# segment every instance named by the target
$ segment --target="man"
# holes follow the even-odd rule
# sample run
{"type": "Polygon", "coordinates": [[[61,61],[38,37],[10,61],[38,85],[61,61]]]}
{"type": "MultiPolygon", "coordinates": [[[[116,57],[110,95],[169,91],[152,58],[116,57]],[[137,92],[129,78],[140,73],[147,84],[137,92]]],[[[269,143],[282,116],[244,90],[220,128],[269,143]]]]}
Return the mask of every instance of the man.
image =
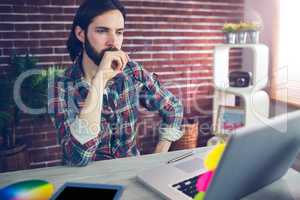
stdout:
{"type": "Polygon", "coordinates": [[[152,74],[147,71],[140,65],[130,60],[127,54],[120,49],[122,45],[125,19],[125,9],[118,0],[86,0],[79,8],[73,22],[73,26],[67,44],[68,50],[74,63],[72,67],[67,69],[64,76],[55,81],[53,89],[54,98],[50,97],[49,105],[53,110],[52,118],[59,134],[59,140],[63,148],[64,160],[68,164],[80,166],[86,165],[92,160],[106,159],[140,155],[136,143],[136,126],[139,104],[151,111],[158,111],[162,119],[159,129],[160,138],[154,152],[167,152],[171,143],[182,136],[181,126],[183,111],[181,103],[168,91],[162,87],[152,74]]]}

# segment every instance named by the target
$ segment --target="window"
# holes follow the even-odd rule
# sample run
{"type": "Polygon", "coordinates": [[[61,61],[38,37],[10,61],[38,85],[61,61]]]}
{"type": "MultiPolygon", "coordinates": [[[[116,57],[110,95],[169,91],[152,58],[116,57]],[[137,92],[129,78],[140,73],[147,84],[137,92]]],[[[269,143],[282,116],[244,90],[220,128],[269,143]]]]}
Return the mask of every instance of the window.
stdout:
{"type": "Polygon", "coordinates": [[[275,57],[273,60],[274,67],[273,70],[272,97],[277,100],[300,106],[300,29],[299,25],[300,13],[300,1],[294,0],[279,0],[278,14],[277,19],[275,23],[278,31],[278,34],[274,42],[276,47],[273,56],[275,57]]]}

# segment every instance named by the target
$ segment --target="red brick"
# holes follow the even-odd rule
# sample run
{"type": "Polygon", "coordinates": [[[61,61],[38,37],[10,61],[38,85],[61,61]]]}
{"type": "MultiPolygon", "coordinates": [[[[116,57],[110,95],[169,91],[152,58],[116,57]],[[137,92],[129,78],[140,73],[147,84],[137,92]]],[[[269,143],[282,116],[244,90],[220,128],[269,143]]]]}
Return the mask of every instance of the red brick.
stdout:
{"type": "Polygon", "coordinates": [[[26,4],[29,5],[49,5],[50,4],[50,0],[37,0],[39,1],[31,0],[26,0],[26,4]]]}
{"type": "Polygon", "coordinates": [[[46,138],[49,140],[53,140],[57,141],[58,137],[57,139],[57,133],[56,129],[52,128],[54,129],[50,132],[47,132],[46,134],[46,138]]]}
{"type": "Polygon", "coordinates": [[[29,35],[30,38],[37,39],[42,38],[40,39],[49,38],[47,39],[56,38],[67,38],[69,34],[68,30],[67,32],[65,31],[66,32],[60,31],[50,31],[52,32],[48,31],[44,31],[42,32],[30,32],[29,35]]]}
{"type": "Polygon", "coordinates": [[[31,48],[30,47],[29,52],[34,55],[37,54],[52,54],[53,53],[53,49],[51,48],[31,48]]]}
{"type": "Polygon", "coordinates": [[[219,36],[223,36],[223,33],[219,32],[165,32],[155,31],[151,32],[139,31],[126,31],[124,34],[125,37],[130,36],[138,36],[142,35],[146,37],[149,36],[153,36],[151,37],[158,36],[176,37],[186,36],[189,37],[211,37],[211,36],[215,37],[219,36]]]}
{"type": "Polygon", "coordinates": [[[29,35],[30,38],[34,39],[45,38],[49,38],[53,37],[53,33],[51,32],[30,32],[29,35]]]}
{"type": "Polygon", "coordinates": [[[50,14],[59,14],[63,13],[63,8],[61,7],[57,7],[43,6],[44,7],[40,7],[40,11],[41,13],[50,14]]]}
{"type": "MultiPolygon", "coordinates": [[[[62,159],[61,159],[58,161],[53,162],[53,161],[47,163],[47,167],[49,167],[61,165],[63,164],[62,159]]],[[[61,156],[61,158],[62,158],[62,157],[61,156]]]]}
{"type": "Polygon", "coordinates": [[[73,15],[55,15],[52,17],[52,21],[68,21],[72,22],[75,15],[75,12],[73,17],[73,15]]]}
{"type": "Polygon", "coordinates": [[[17,48],[19,49],[13,48],[14,49],[9,48],[11,49],[3,49],[3,55],[5,55],[9,56],[13,54],[13,53],[20,54],[26,54],[27,50],[26,48],[17,48]]]}
{"type": "Polygon", "coordinates": [[[0,32],[1,38],[4,39],[27,39],[29,34],[26,32],[0,32]]]}
{"type": "Polygon", "coordinates": [[[12,6],[8,5],[0,5],[0,13],[9,13],[13,12],[12,6]]]}
{"type": "Polygon", "coordinates": [[[62,154],[60,153],[57,154],[45,155],[40,154],[39,156],[39,154],[31,155],[31,161],[37,163],[42,162],[46,162],[44,161],[50,162],[56,160],[61,160],[62,156],[62,154]]]}
{"type": "Polygon", "coordinates": [[[72,24],[71,23],[69,24],[65,24],[65,30],[71,30],[72,28],[72,24]]]}
{"type": "MultiPolygon", "coordinates": [[[[140,6],[151,7],[170,8],[178,8],[178,4],[174,2],[152,2],[134,1],[130,1],[122,3],[126,6],[140,6]]],[[[242,6],[231,4],[233,5],[224,6],[226,5],[204,5],[204,4],[200,6],[196,4],[180,4],[180,8],[195,9],[199,8],[204,9],[213,9],[230,10],[234,10],[243,8],[242,6]]],[[[229,1],[225,1],[223,2],[227,2],[229,1]]],[[[216,2],[215,0],[214,2],[216,2]]]]}
{"type": "Polygon", "coordinates": [[[64,7],[63,9],[63,13],[68,14],[74,14],[74,16],[78,8],[68,7],[64,7]]]}
{"type": "Polygon", "coordinates": [[[57,144],[57,141],[55,140],[34,140],[30,143],[32,144],[31,147],[43,147],[55,145],[57,144]]]}
{"type": "Polygon", "coordinates": [[[231,17],[238,16],[242,16],[241,10],[240,13],[236,12],[232,13],[228,12],[218,12],[214,11],[210,12],[204,11],[186,10],[185,11],[181,10],[176,10],[168,9],[168,8],[163,10],[159,9],[155,9],[135,8],[129,8],[126,10],[130,13],[141,14],[147,14],[162,15],[160,14],[167,15],[178,15],[182,16],[184,15],[188,16],[190,15],[209,16],[224,16],[222,17],[231,16],[231,17]]]}
{"type": "Polygon", "coordinates": [[[40,21],[44,22],[46,21],[50,21],[52,20],[52,16],[51,15],[43,14],[38,14],[36,15],[28,15],[27,17],[29,22],[30,21],[40,21]]]}
{"type": "Polygon", "coordinates": [[[152,58],[155,59],[171,59],[173,55],[171,54],[152,54],[152,58]]]}
{"type": "Polygon", "coordinates": [[[65,26],[65,24],[49,24],[45,23],[41,25],[41,29],[44,30],[63,30],[65,26]]]}
{"type": "Polygon", "coordinates": [[[62,148],[59,146],[55,147],[53,147],[49,148],[49,154],[61,153],[62,152],[62,148]]]}
{"type": "Polygon", "coordinates": [[[1,41],[0,44],[0,48],[4,48],[11,47],[13,46],[13,42],[11,41],[1,41]]]}
{"type": "Polygon", "coordinates": [[[38,168],[40,168],[47,167],[46,162],[42,162],[44,163],[31,163],[30,166],[31,169],[38,168]]]}
{"type": "Polygon", "coordinates": [[[54,56],[46,56],[38,57],[39,61],[42,62],[62,62],[63,60],[64,59],[60,56],[57,56],[53,55],[54,56]]]}
{"type": "Polygon", "coordinates": [[[150,66],[151,67],[158,67],[164,65],[171,65],[169,66],[176,65],[182,65],[187,64],[185,65],[194,64],[198,64],[205,65],[212,64],[212,59],[202,58],[200,58],[196,60],[176,60],[158,61],[141,61],[140,63],[144,65],[146,67],[150,66]]]}
{"type": "Polygon", "coordinates": [[[44,62],[40,62],[39,65],[41,68],[48,68],[50,66],[58,66],[63,68],[67,68],[71,66],[72,64],[72,63],[69,58],[69,61],[52,62],[49,63],[47,62],[48,63],[44,62]]]}
{"type": "MultiPolygon", "coordinates": [[[[11,5],[15,3],[15,1],[13,0],[1,0],[1,4],[6,5],[11,5]]],[[[24,0],[20,0],[18,3],[21,5],[25,4],[24,3],[24,0]]]]}
{"type": "Polygon", "coordinates": [[[57,46],[66,45],[66,40],[41,40],[40,43],[41,41],[41,46],[52,46],[50,47],[57,46]]]}
{"type": "Polygon", "coordinates": [[[69,33],[71,29],[70,30],[64,31],[58,31],[54,32],[54,37],[61,38],[68,38],[69,34],[69,33]]]}
{"type": "Polygon", "coordinates": [[[42,148],[31,148],[33,149],[29,150],[30,154],[34,156],[35,155],[48,155],[48,149],[46,148],[40,149],[42,148]]]}
{"type": "Polygon", "coordinates": [[[39,45],[39,41],[33,40],[23,40],[21,41],[14,41],[15,46],[18,47],[28,47],[26,48],[31,47],[38,47],[39,45]]]}
{"type": "Polygon", "coordinates": [[[151,58],[151,54],[136,54],[132,53],[131,55],[130,53],[130,58],[133,59],[147,59],[151,58]]]}
{"type": "Polygon", "coordinates": [[[10,23],[5,23],[1,24],[1,30],[4,30],[9,31],[14,30],[14,24],[10,23]]]}
{"type": "Polygon", "coordinates": [[[64,1],[58,0],[51,0],[51,4],[54,5],[76,5],[76,0],[62,0],[64,1]]]}
{"type": "Polygon", "coordinates": [[[11,14],[8,15],[0,14],[0,21],[4,22],[8,22],[23,21],[27,21],[27,15],[11,14]]]}
{"type": "Polygon", "coordinates": [[[14,12],[17,13],[39,13],[39,7],[35,6],[30,6],[18,5],[14,5],[13,8],[14,12]]]}
{"type": "Polygon", "coordinates": [[[70,62],[71,61],[69,56],[63,56],[63,62],[70,62]]]}
{"type": "Polygon", "coordinates": [[[15,24],[15,30],[17,31],[32,30],[40,30],[40,24],[15,24]]]}
{"type": "Polygon", "coordinates": [[[76,0],[76,4],[79,5],[80,5],[86,0],[76,0]]]}
{"type": "Polygon", "coordinates": [[[63,54],[67,53],[68,53],[68,52],[67,48],[55,48],[54,51],[55,54],[58,54],[65,53],[63,54]]]}
{"type": "Polygon", "coordinates": [[[36,132],[48,132],[53,130],[51,126],[46,126],[38,127],[40,126],[36,126],[32,129],[36,132]]]}
{"type": "Polygon", "coordinates": [[[220,25],[219,26],[201,25],[195,25],[177,24],[158,24],[152,23],[154,24],[128,24],[126,25],[126,29],[170,29],[174,30],[179,29],[191,29],[198,30],[196,29],[209,30],[220,30],[224,27],[220,25]]]}
{"type": "MultiPolygon", "coordinates": [[[[159,74],[158,76],[160,81],[161,80],[173,79],[180,78],[195,78],[206,77],[210,77],[212,76],[212,72],[208,73],[206,72],[200,73],[202,72],[194,73],[191,71],[193,73],[188,73],[182,72],[179,74],[167,74],[161,75],[159,74]]],[[[155,72],[157,73],[157,69],[155,72]]]]}
{"type": "MultiPolygon", "coordinates": [[[[176,17],[154,16],[145,17],[137,16],[128,16],[127,20],[130,21],[134,21],[157,22],[157,21],[164,22],[174,22],[179,23],[183,22],[187,23],[191,23],[195,22],[196,23],[205,22],[210,23],[208,22],[215,23],[224,23],[228,20],[220,18],[181,18],[176,17]]],[[[233,22],[238,22],[240,21],[240,17],[235,18],[237,19],[233,18],[230,20],[233,22]]]]}

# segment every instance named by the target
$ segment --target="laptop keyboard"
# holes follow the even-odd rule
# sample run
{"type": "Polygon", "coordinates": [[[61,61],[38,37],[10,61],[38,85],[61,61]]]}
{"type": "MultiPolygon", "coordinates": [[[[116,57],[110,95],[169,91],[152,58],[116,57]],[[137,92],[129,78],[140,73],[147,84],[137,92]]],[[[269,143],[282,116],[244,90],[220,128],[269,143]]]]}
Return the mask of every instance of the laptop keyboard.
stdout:
{"type": "Polygon", "coordinates": [[[196,188],[196,183],[199,177],[199,175],[198,175],[194,177],[183,181],[175,184],[171,186],[173,187],[187,195],[192,198],[196,197],[195,196],[198,192],[196,188]]]}

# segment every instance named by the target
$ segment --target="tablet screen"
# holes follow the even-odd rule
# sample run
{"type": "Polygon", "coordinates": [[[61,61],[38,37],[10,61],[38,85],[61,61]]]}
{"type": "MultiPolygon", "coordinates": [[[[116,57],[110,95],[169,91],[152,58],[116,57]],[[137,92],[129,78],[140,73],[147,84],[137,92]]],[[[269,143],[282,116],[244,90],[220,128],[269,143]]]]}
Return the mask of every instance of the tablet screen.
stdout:
{"type": "Polygon", "coordinates": [[[79,199],[83,199],[94,198],[99,197],[104,198],[108,200],[110,199],[113,200],[116,194],[117,190],[113,189],[93,188],[87,188],[73,187],[67,186],[58,196],[56,199],[59,200],[64,200],[71,199],[75,197],[79,199]]]}
{"type": "Polygon", "coordinates": [[[109,187],[100,185],[94,186],[96,185],[92,185],[86,186],[88,185],[82,185],[80,186],[67,184],[50,199],[53,200],[65,200],[74,199],[76,196],[76,199],[100,199],[113,200],[118,199],[117,197],[120,189],[116,187],[110,186],[109,187]]]}

